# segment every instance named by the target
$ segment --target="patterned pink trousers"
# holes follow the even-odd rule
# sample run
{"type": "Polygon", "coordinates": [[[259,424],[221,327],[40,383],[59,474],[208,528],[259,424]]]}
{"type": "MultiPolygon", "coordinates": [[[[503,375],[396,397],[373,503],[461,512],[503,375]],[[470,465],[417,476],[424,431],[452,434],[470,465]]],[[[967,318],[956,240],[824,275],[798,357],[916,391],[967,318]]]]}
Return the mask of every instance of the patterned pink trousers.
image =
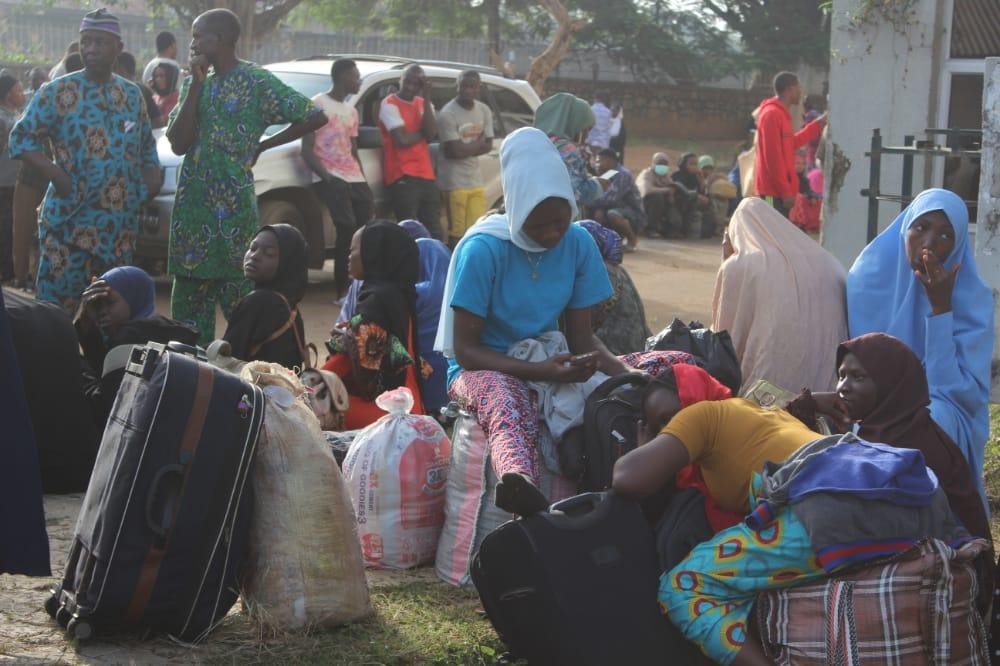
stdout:
{"type": "MultiPolygon", "coordinates": [[[[523,380],[495,371],[463,371],[449,387],[449,396],[465,410],[474,413],[488,440],[491,460],[498,478],[509,471],[527,474],[537,485],[539,458],[536,444],[538,433],[538,413],[536,396],[523,380]]],[[[655,376],[676,364],[693,362],[688,353],[671,351],[634,353],[620,357],[625,364],[655,376]]]]}

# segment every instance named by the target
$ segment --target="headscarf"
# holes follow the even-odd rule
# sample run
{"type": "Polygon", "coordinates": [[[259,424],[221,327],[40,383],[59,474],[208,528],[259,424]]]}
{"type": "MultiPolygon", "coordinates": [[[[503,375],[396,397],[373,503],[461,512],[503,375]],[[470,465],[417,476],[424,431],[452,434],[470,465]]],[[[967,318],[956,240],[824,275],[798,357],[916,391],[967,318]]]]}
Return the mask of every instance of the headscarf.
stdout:
{"type": "Polygon", "coordinates": [[[254,288],[271,290],[282,294],[294,308],[304,297],[308,283],[308,245],[304,237],[296,227],[288,224],[276,224],[261,227],[257,232],[270,231],[276,235],[279,246],[279,261],[278,268],[273,279],[266,283],[256,283],[254,288]]]}
{"type": "Polygon", "coordinates": [[[728,234],[735,253],[721,265],[717,275],[714,294],[712,331],[729,331],[741,364],[744,391],[762,378],[793,392],[805,388],[820,391],[832,390],[835,382],[835,355],[837,346],[847,335],[844,292],[845,272],[840,263],[817,243],[759,198],[746,198],[738,206],[729,225],[728,234]]]}
{"type": "Polygon", "coordinates": [[[153,75],[149,84],[155,93],[162,97],[169,95],[177,90],[180,73],[179,67],[172,61],[168,59],[162,59],[153,66],[152,71],[153,75]],[[166,89],[162,91],[155,87],[155,71],[160,68],[166,69],[167,75],[166,89]]]}
{"type": "Polygon", "coordinates": [[[682,409],[689,406],[706,400],[711,401],[725,400],[733,397],[730,389],[722,384],[701,367],[691,364],[677,364],[672,367],[678,391],[678,398],[682,409]]]}
{"type": "Polygon", "coordinates": [[[594,113],[590,105],[584,100],[569,93],[561,92],[549,97],[540,104],[535,112],[534,127],[542,131],[548,136],[553,136],[570,141],[575,141],[582,131],[594,125],[595,121],[594,113]]]}
{"type": "Polygon", "coordinates": [[[680,183],[686,188],[692,191],[699,191],[700,185],[697,175],[687,170],[687,161],[697,158],[695,153],[690,152],[684,154],[678,162],[678,170],[673,173],[673,180],[680,183]]]}
{"type": "Polygon", "coordinates": [[[623,260],[623,249],[622,238],[617,232],[602,225],[592,220],[583,220],[576,223],[588,231],[595,241],[604,260],[609,263],[615,265],[620,265],[623,260]]]}
{"type": "Polygon", "coordinates": [[[451,256],[451,252],[445,244],[437,240],[429,238],[419,238],[415,240],[419,251],[420,271],[419,282],[416,283],[418,335],[421,349],[432,350],[439,322],[443,296],[451,256]]]}
{"type": "Polygon", "coordinates": [[[982,501],[976,489],[969,466],[961,451],[952,440],[933,420],[929,411],[930,397],[925,373],[920,361],[911,349],[898,339],[884,333],[870,333],[841,343],[837,351],[837,367],[849,352],[856,357],[876,386],[877,394],[875,407],[861,422],[857,435],[863,439],[921,451],[928,467],[935,473],[956,515],[973,535],[989,538],[989,526],[982,501]]]}
{"type": "Polygon", "coordinates": [[[707,167],[713,167],[715,166],[713,157],[707,154],[699,157],[697,163],[699,168],[703,169],[707,167]]]}
{"type": "Polygon", "coordinates": [[[114,268],[101,275],[99,279],[104,281],[124,298],[130,309],[130,320],[150,317],[155,312],[155,285],[153,280],[143,269],[133,266],[123,266],[114,268]]]}
{"type": "Polygon", "coordinates": [[[444,293],[441,317],[434,348],[449,358],[454,358],[453,336],[454,312],[450,305],[455,289],[454,278],[455,264],[454,257],[458,255],[463,243],[476,234],[483,233],[510,242],[526,252],[537,253],[545,252],[546,248],[533,241],[522,229],[526,219],[538,204],[550,197],[564,198],[571,206],[571,220],[578,214],[575,196],[567,170],[558,151],[543,131],[536,128],[525,127],[514,131],[505,138],[500,149],[501,182],[504,195],[505,212],[483,217],[468,230],[456,248],[449,267],[444,293]]]}
{"type": "Polygon", "coordinates": [[[413,219],[408,219],[399,222],[399,226],[403,228],[414,240],[425,239],[430,239],[431,237],[430,233],[424,225],[418,221],[413,219]]]}
{"type": "Polygon", "coordinates": [[[913,272],[906,254],[906,234],[920,216],[933,211],[943,211],[954,229],[955,247],[944,263],[944,269],[949,270],[960,263],[952,296],[952,308],[954,352],[959,372],[952,386],[942,387],[931,385],[932,413],[935,420],[957,444],[967,458],[982,495],[981,476],[984,446],[989,432],[989,397],[994,336],[993,325],[993,294],[979,276],[968,232],[968,209],[956,194],[943,189],[929,189],[919,194],[894,222],[863,250],[850,270],[847,279],[848,319],[852,338],[870,332],[885,332],[897,338],[910,347],[922,362],[926,361],[926,329],[932,310],[925,289],[913,272]]]}
{"type": "Polygon", "coordinates": [[[419,278],[420,263],[417,245],[407,232],[396,223],[385,221],[377,221],[364,226],[361,238],[361,259],[365,279],[358,295],[357,313],[365,320],[373,322],[398,338],[410,350],[410,326],[416,315],[416,284],[419,278]]]}

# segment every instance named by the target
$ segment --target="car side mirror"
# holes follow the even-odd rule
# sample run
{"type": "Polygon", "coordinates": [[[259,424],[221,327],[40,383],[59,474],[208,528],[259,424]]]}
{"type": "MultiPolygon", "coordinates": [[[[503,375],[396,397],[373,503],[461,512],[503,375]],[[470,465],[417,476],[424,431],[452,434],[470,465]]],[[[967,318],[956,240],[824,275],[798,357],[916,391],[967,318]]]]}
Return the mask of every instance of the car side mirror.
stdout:
{"type": "Polygon", "coordinates": [[[372,149],[381,148],[383,144],[381,133],[378,127],[374,126],[360,126],[358,133],[358,149],[372,149]]]}

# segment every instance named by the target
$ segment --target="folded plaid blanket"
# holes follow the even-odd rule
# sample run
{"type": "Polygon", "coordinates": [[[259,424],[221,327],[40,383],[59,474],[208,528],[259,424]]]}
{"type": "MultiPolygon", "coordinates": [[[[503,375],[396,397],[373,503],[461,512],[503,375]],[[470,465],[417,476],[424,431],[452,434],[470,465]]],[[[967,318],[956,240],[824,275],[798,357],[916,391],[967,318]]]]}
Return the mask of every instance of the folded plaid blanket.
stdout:
{"type": "Polygon", "coordinates": [[[820,664],[885,666],[934,665],[989,665],[988,632],[976,604],[980,591],[973,560],[991,549],[987,541],[978,538],[955,550],[937,539],[926,539],[888,560],[811,584],[760,593],[756,605],[764,650],[778,666],[820,664]]]}

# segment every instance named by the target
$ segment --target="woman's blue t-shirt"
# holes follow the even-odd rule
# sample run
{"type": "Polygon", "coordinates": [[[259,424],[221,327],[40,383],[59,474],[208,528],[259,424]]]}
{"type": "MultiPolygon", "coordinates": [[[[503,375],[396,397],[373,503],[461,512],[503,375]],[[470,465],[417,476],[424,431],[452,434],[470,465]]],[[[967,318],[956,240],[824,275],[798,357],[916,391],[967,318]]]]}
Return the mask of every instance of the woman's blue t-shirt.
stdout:
{"type": "MultiPolygon", "coordinates": [[[[455,253],[455,290],[449,305],[454,308],[460,308],[485,319],[481,340],[484,346],[504,354],[516,342],[558,329],[558,319],[565,310],[591,307],[611,297],[613,292],[606,270],[595,242],[588,232],[577,225],[570,225],[566,235],[556,247],[541,253],[528,253],[510,242],[482,233],[467,237],[455,253]]],[[[463,371],[456,359],[449,359],[448,386],[463,371]]]]}

